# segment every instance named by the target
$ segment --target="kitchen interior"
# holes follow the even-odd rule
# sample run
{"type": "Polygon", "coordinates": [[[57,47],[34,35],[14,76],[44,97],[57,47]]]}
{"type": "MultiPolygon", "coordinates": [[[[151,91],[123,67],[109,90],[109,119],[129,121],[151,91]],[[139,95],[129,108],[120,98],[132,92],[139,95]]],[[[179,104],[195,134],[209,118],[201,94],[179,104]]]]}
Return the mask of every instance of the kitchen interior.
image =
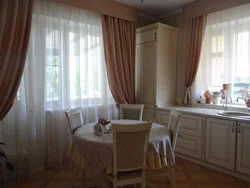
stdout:
{"type": "MultiPolygon", "coordinates": [[[[187,54],[185,36],[186,38],[186,27],[187,19],[205,14],[210,13],[240,5],[246,3],[246,1],[223,1],[219,2],[215,1],[201,1],[193,1],[183,6],[182,10],[178,10],[164,17],[159,16],[154,19],[149,16],[151,13],[159,14],[160,6],[158,11],[154,10],[148,11],[148,15],[141,15],[142,25],[137,29],[136,46],[136,84],[137,88],[136,93],[136,99],[138,104],[145,104],[143,120],[152,121],[161,124],[168,124],[171,109],[176,110],[181,112],[182,114],[176,149],[176,156],[232,176],[250,181],[250,173],[250,95],[249,82],[244,83],[247,79],[238,81],[225,78],[226,73],[216,75],[216,69],[223,71],[219,64],[213,71],[206,69],[210,73],[203,73],[198,71],[196,79],[201,79],[192,84],[194,88],[188,88],[188,92],[191,91],[191,95],[185,103],[183,98],[187,93],[187,67],[187,54]],[[210,79],[210,83],[202,87],[197,86],[205,79],[210,79]],[[214,82],[212,81],[215,76],[214,85],[209,85],[214,82]],[[194,91],[198,87],[199,91],[194,91]],[[157,23],[153,23],[156,19],[157,23]],[[217,79],[221,79],[218,83],[217,79]]],[[[212,47],[215,52],[228,47],[220,47],[225,45],[218,40],[212,47]]],[[[241,69],[240,73],[234,73],[240,76],[250,75],[241,69]]],[[[244,55],[242,52],[240,62],[237,66],[244,62],[244,55]]],[[[219,14],[213,18],[208,18],[207,24],[213,19],[219,18],[219,14]]],[[[249,54],[247,51],[245,61],[249,64],[249,54]]],[[[230,66],[230,63],[226,62],[223,66],[230,66]]],[[[217,63],[220,64],[221,60],[217,57],[217,63]]],[[[248,40],[248,38],[242,38],[238,40],[248,40]]],[[[224,58],[229,61],[230,56],[224,58]]],[[[142,10],[147,11],[143,9],[143,5],[141,5],[142,10]]],[[[225,30],[220,33],[226,33],[225,30]]]]}
{"type": "MultiPolygon", "coordinates": [[[[84,0],[84,3],[76,0],[53,0],[59,3],[100,13],[100,16],[107,15],[123,19],[136,25],[135,50],[135,73],[134,78],[135,82],[134,103],[140,105],[144,105],[142,120],[166,126],[169,124],[171,111],[179,111],[181,115],[175,150],[176,162],[175,167],[176,187],[250,187],[250,10],[250,0],[113,0],[97,1],[84,0]]],[[[122,104],[114,100],[111,94],[108,82],[104,82],[105,78],[110,81],[109,72],[112,66],[108,68],[108,79],[104,76],[101,84],[105,85],[105,96],[112,97],[101,101],[113,101],[102,105],[91,102],[96,101],[90,98],[90,107],[82,105],[81,92],[77,93],[71,101],[71,93],[66,92],[71,89],[62,84],[59,88],[62,92],[62,97],[66,93],[65,107],[58,96],[54,97],[58,91],[50,90],[53,96],[46,101],[46,94],[37,96],[45,91],[39,89],[37,82],[31,82],[28,94],[22,89],[29,85],[23,80],[29,78],[33,70],[40,72],[30,64],[21,83],[20,90],[13,108],[3,121],[0,121],[0,141],[4,138],[14,145],[19,145],[18,139],[10,140],[17,135],[24,141],[24,148],[33,149],[33,155],[28,155],[26,151],[17,149],[21,157],[17,164],[22,166],[20,174],[26,176],[32,168],[33,163],[40,162],[43,170],[50,165],[58,167],[34,176],[26,181],[15,178],[8,182],[7,187],[72,187],[71,179],[73,170],[76,170],[79,176],[75,178],[82,182],[82,170],[72,168],[69,164],[68,151],[72,142],[73,134],[69,136],[68,125],[65,114],[68,109],[79,107],[83,113],[85,124],[92,123],[102,117],[102,121],[109,122],[118,118],[118,112],[117,104],[122,104]],[[34,126],[22,129],[14,126],[15,122],[27,122],[34,126]],[[40,121],[45,123],[40,127],[35,124],[40,121]],[[34,101],[35,106],[39,104],[37,110],[30,104],[34,101]],[[37,146],[44,146],[44,150],[39,150],[37,146]],[[35,158],[41,154],[45,159],[35,158]],[[39,105],[46,105],[41,111],[39,105]],[[19,117],[23,112],[26,117],[19,117]],[[17,105],[25,105],[24,109],[17,105]],[[31,142],[35,145],[29,148],[31,142]],[[18,130],[24,134],[20,136],[18,130]],[[26,93],[24,97],[19,94],[26,93]],[[113,112],[113,106],[117,107],[113,112]],[[56,100],[55,104],[49,105],[56,100]],[[45,116],[40,116],[43,112],[45,116]],[[28,119],[29,114],[32,118],[28,119]]],[[[172,187],[172,183],[167,183],[160,178],[155,177],[151,179],[160,187],[172,187]]],[[[40,45],[33,45],[28,52],[28,59],[33,57],[32,47],[40,45]]],[[[98,23],[101,29],[104,22],[101,18],[93,24],[98,23]]],[[[58,69],[57,55],[52,68],[58,69]]],[[[99,37],[96,41],[103,37],[99,29],[95,34],[99,37]]],[[[50,54],[59,53],[59,49],[53,49],[50,54]]],[[[107,68],[103,63],[101,72],[107,68]]],[[[64,50],[62,44],[54,42],[64,50]]],[[[107,47],[107,42],[104,46],[106,56],[107,47]]],[[[33,33],[33,41],[38,36],[33,33]]],[[[114,46],[110,45],[111,50],[115,51],[114,46]]],[[[52,85],[59,82],[58,78],[52,85]]],[[[127,92],[117,92],[122,95],[127,92]]],[[[64,58],[68,59],[67,52],[64,58]]],[[[111,33],[105,35],[111,37],[111,33]]],[[[52,23],[47,24],[53,27],[52,23]]]]}

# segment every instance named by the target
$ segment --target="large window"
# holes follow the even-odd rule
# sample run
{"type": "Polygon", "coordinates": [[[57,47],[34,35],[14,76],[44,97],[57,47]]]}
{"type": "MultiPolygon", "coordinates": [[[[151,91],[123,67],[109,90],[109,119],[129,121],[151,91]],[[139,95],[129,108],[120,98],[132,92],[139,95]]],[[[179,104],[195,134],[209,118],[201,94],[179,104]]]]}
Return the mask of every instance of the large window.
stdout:
{"type": "MultiPolygon", "coordinates": [[[[206,28],[203,43],[200,64],[195,86],[195,98],[199,97],[205,90],[216,91],[221,91],[223,83],[228,83],[230,87],[229,92],[232,98],[234,104],[239,96],[244,98],[248,97],[239,91],[244,90],[250,90],[250,10],[250,3],[239,7],[215,13],[208,15],[206,28]]],[[[237,103],[244,103],[244,100],[239,100],[237,103]]]]}
{"type": "Polygon", "coordinates": [[[107,109],[111,109],[115,102],[109,88],[106,71],[106,66],[104,54],[103,36],[102,29],[101,15],[81,9],[70,7],[54,2],[38,0],[34,8],[30,41],[25,72],[23,79],[30,83],[25,83],[20,87],[19,100],[23,97],[22,91],[28,89],[34,91],[34,101],[39,106],[44,105],[45,109],[50,111],[63,110],[71,108],[81,107],[88,111],[89,114],[94,114],[96,119],[100,115],[99,108],[107,109]]]}
{"type": "Polygon", "coordinates": [[[51,31],[47,31],[46,40],[46,71],[45,75],[46,89],[46,101],[55,101],[59,100],[60,96],[60,80],[64,78],[64,75],[60,75],[60,73],[64,74],[63,68],[69,69],[66,71],[69,81],[70,99],[73,100],[80,98],[82,99],[89,98],[101,98],[101,64],[103,60],[102,58],[100,38],[99,36],[90,35],[79,35],[73,32],[61,33],[57,30],[53,30],[51,31]],[[68,45],[66,60],[64,64],[68,64],[65,66],[63,65],[64,57],[59,53],[66,53],[61,51],[60,46],[61,42],[67,43],[68,45]],[[59,37],[64,34],[64,37],[59,37]]]}

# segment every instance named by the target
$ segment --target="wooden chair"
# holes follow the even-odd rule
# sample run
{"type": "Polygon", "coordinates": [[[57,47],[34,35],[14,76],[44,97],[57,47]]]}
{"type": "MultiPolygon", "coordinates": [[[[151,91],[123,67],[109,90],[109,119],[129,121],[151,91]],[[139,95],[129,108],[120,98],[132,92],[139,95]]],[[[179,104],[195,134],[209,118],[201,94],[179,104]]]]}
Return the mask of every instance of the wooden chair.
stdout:
{"type": "Polygon", "coordinates": [[[137,120],[142,121],[143,112],[144,106],[143,104],[121,104],[119,105],[120,107],[120,119],[126,119],[137,120]]]}
{"type": "Polygon", "coordinates": [[[172,136],[171,145],[172,145],[172,149],[175,151],[177,139],[178,137],[179,127],[180,123],[181,113],[177,111],[172,110],[170,113],[170,116],[168,124],[168,128],[172,136]]]}
{"type": "MultiPolygon", "coordinates": [[[[68,121],[70,133],[71,133],[71,142],[73,137],[73,136],[76,130],[82,126],[83,126],[82,109],[80,108],[75,108],[77,109],[72,109],[65,112],[66,117],[68,121]]],[[[71,182],[73,188],[75,173],[75,172],[77,168],[74,164],[73,160],[71,161],[72,177],[71,182]]],[[[84,187],[86,186],[85,177],[85,169],[82,169],[82,175],[84,183],[84,187]]]]}
{"type": "MultiPolygon", "coordinates": [[[[172,137],[171,144],[173,150],[175,151],[177,139],[178,137],[179,127],[180,123],[181,113],[177,111],[172,110],[170,113],[170,116],[168,124],[168,128],[170,132],[172,137]]],[[[168,179],[171,179],[172,187],[173,188],[175,188],[175,169],[171,167],[172,168],[168,168],[168,177],[172,176],[172,177],[168,179]]]]}
{"type": "MultiPolygon", "coordinates": [[[[180,123],[181,113],[177,111],[172,110],[170,113],[170,116],[167,127],[168,127],[169,130],[171,135],[171,145],[173,150],[175,151],[179,128],[180,123]]],[[[170,181],[172,185],[172,188],[175,188],[175,171],[174,167],[168,167],[167,165],[167,172],[163,168],[163,171],[155,173],[153,172],[147,173],[147,175],[152,176],[164,175],[167,176],[169,182],[170,181]]]]}
{"type": "Polygon", "coordinates": [[[77,129],[83,125],[82,111],[81,108],[75,108],[77,109],[72,109],[65,112],[68,122],[71,135],[72,138],[74,134],[77,129]]]}
{"type": "Polygon", "coordinates": [[[113,184],[113,188],[117,188],[118,186],[122,186],[134,184],[134,185],[140,183],[142,188],[145,188],[146,181],[145,180],[146,156],[147,154],[148,140],[152,124],[150,121],[145,123],[137,124],[130,124],[126,125],[122,124],[112,124],[113,134],[113,174],[107,174],[104,170],[102,176],[102,188],[106,185],[108,186],[108,181],[113,184]]]}

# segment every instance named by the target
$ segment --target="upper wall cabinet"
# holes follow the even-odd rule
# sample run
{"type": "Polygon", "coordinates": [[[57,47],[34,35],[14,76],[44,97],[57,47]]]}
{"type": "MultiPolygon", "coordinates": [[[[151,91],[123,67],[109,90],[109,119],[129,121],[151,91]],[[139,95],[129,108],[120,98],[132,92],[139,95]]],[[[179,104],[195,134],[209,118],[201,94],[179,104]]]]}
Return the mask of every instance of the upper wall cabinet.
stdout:
{"type": "Polygon", "coordinates": [[[156,23],[142,28],[137,29],[136,42],[136,103],[145,104],[145,108],[155,108],[159,106],[170,105],[175,104],[176,98],[176,79],[177,45],[177,29],[160,23],[156,23]]]}

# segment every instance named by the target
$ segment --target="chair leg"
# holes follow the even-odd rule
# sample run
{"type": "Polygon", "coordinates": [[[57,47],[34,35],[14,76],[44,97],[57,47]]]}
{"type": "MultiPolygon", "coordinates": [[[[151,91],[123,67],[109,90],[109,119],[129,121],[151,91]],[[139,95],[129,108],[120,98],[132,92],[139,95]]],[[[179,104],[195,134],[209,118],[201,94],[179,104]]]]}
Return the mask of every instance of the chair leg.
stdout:
{"type": "Polygon", "coordinates": [[[167,175],[168,173],[167,178],[167,182],[170,183],[171,181],[171,167],[167,166],[166,169],[167,167],[167,175]]]}
{"type": "Polygon", "coordinates": [[[72,159],[71,164],[71,168],[72,172],[71,175],[72,173],[71,182],[71,187],[73,188],[74,186],[73,187],[74,179],[74,164],[72,159]]]}
{"type": "Polygon", "coordinates": [[[101,177],[100,175],[101,179],[100,182],[101,180],[101,188],[104,188],[105,187],[104,182],[104,175],[102,171],[101,173],[101,177]]]}
{"type": "Polygon", "coordinates": [[[145,188],[146,186],[145,179],[141,184],[141,188],[145,188]]]}
{"type": "Polygon", "coordinates": [[[146,186],[146,180],[145,171],[142,171],[142,178],[143,180],[141,184],[141,188],[145,188],[146,186]]]}
{"type": "Polygon", "coordinates": [[[117,180],[113,180],[113,188],[117,188],[117,180]]]}
{"type": "Polygon", "coordinates": [[[174,167],[169,168],[171,169],[171,182],[172,188],[175,188],[175,171],[174,167]]]}
{"type": "Polygon", "coordinates": [[[82,169],[82,175],[84,188],[86,188],[86,174],[85,169],[82,169]]]}

